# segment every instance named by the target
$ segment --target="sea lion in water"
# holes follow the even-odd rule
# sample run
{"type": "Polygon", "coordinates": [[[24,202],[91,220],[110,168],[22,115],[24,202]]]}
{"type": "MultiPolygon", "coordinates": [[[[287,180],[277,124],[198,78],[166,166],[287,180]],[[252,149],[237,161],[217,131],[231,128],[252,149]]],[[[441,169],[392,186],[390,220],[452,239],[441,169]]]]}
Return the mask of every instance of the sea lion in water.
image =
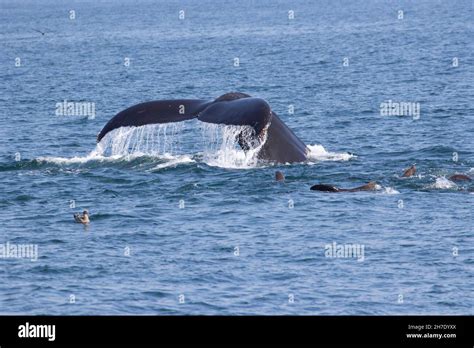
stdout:
{"type": "Polygon", "coordinates": [[[244,151],[261,146],[258,151],[257,158],[266,161],[280,163],[306,162],[309,151],[307,147],[285,124],[271,109],[270,105],[264,99],[252,97],[246,93],[232,92],[225,94],[214,100],[191,99],[161,100],[142,103],[128,108],[115,115],[103,128],[98,135],[97,139],[98,143],[108,132],[121,127],[137,127],[152,124],[179,122],[192,119],[215,124],[249,126],[248,130],[239,134],[236,139],[244,151]]]}
{"type": "Polygon", "coordinates": [[[413,176],[416,172],[416,167],[417,166],[413,165],[412,166],[405,170],[402,176],[403,177],[409,177],[413,176]]]}
{"type": "Polygon", "coordinates": [[[275,179],[277,182],[281,182],[285,180],[285,178],[284,174],[280,171],[276,171],[275,175],[275,179]]]}
{"type": "Polygon", "coordinates": [[[84,210],[82,216],[80,213],[76,213],[74,214],[74,218],[76,223],[89,224],[90,220],[89,218],[89,214],[87,210],[84,210]]]}
{"type": "Polygon", "coordinates": [[[350,189],[338,188],[334,186],[330,185],[320,184],[313,185],[310,189],[313,190],[327,192],[352,192],[367,191],[371,191],[376,189],[376,181],[372,181],[364,185],[354,188],[350,189]]]}
{"type": "Polygon", "coordinates": [[[449,177],[450,182],[451,181],[472,181],[472,179],[468,176],[464,174],[456,174],[449,177]]]}

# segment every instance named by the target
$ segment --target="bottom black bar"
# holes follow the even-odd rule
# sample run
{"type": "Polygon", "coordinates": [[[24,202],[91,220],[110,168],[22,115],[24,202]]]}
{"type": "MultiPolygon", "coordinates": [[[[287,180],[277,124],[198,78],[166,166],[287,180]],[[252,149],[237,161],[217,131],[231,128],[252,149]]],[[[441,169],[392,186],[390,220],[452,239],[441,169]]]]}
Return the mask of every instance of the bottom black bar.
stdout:
{"type": "Polygon", "coordinates": [[[0,348],[32,346],[101,345],[125,345],[134,346],[152,344],[259,344],[285,344],[293,346],[305,344],[340,345],[347,346],[372,344],[381,345],[394,345],[429,346],[442,345],[453,347],[473,347],[473,316],[385,316],[381,317],[367,316],[280,316],[276,317],[266,316],[249,317],[239,316],[234,317],[214,316],[165,316],[62,316],[1,316],[0,321],[0,348]]]}

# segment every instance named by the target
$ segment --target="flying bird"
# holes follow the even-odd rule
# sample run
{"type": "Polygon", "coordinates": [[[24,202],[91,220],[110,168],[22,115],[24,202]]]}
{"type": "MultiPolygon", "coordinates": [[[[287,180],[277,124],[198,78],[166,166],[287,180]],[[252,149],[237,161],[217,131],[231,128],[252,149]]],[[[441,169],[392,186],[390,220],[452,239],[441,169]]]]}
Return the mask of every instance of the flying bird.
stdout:
{"type": "Polygon", "coordinates": [[[44,37],[45,33],[45,32],[35,29],[31,29],[37,32],[42,34],[44,37]]]}

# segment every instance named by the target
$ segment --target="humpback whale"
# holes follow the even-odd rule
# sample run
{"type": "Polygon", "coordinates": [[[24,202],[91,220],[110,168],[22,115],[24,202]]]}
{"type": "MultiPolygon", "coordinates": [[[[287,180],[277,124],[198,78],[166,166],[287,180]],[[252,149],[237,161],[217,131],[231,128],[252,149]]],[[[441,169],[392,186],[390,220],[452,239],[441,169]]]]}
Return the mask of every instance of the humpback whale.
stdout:
{"type": "Polygon", "coordinates": [[[256,158],[266,161],[280,163],[292,163],[306,161],[309,151],[307,147],[293,132],[271,109],[267,101],[239,92],[231,92],[223,95],[214,100],[190,99],[160,100],[141,103],[130,107],[120,112],[110,119],[97,136],[98,143],[108,132],[121,127],[135,127],[147,125],[174,122],[179,122],[196,118],[200,121],[215,124],[250,126],[249,131],[242,131],[236,139],[243,150],[247,151],[261,145],[256,158]]]}

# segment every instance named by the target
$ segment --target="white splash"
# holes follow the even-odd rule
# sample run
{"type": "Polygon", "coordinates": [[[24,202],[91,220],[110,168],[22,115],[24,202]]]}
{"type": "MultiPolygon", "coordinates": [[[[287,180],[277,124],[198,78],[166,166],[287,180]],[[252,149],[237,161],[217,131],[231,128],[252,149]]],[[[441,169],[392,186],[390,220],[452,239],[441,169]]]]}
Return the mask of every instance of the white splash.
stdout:
{"type": "Polygon", "coordinates": [[[196,162],[188,155],[183,155],[173,156],[169,154],[166,154],[160,157],[163,159],[165,159],[168,161],[157,165],[150,170],[152,172],[161,170],[162,169],[170,167],[175,167],[181,164],[190,163],[196,162]]]}
{"type": "Polygon", "coordinates": [[[342,153],[330,152],[325,149],[322,145],[308,145],[307,148],[309,149],[308,160],[325,161],[346,161],[358,156],[348,153],[342,153]]]}
{"type": "Polygon", "coordinates": [[[420,173],[407,177],[404,177],[402,174],[404,173],[399,173],[397,174],[393,174],[393,178],[394,177],[398,179],[405,180],[414,180],[421,179],[425,178],[425,175],[423,175],[420,173]]]}
{"type": "Polygon", "coordinates": [[[453,182],[444,177],[438,177],[437,179],[436,177],[436,182],[430,185],[429,184],[429,188],[442,189],[448,189],[455,188],[458,186],[453,182]]]}
{"type": "Polygon", "coordinates": [[[383,187],[383,192],[381,193],[391,195],[399,194],[401,193],[397,190],[391,187],[383,187]]]}
{"type": "Polygon", "coordinates": [[[181,123],[171,123],[169,124],[149,125],[142,127],[123,127],[112,131],[105,136],[88,155],[70,158],[58,157],[38,157],[37,160],[63,165],[64,164],[80,164],[92,161],[100,162],[126,161],[130,161],[143,156],[157,157],[166,161],[173,160],[178,162],[183,159],[177,154],[181,139],[178,135],[184,127],[181,123]]]}
{"type": "Polygon", "coordinates": [[[98,145],[96,149],[102,155],[118,156],[135,155],[142,155],[155,156],[166,153],[174,155],[180,148],[181,134],[185,125],[181,122],[176,123],[156,124],[139,127],[122,127],[112,131],[105,136],[98,145]]]}
{"type": "Polygon", "coordinates": [[[40,157],[36,158],[37,161],[42,162],[52,163],[61,165],[64,164],[78,164],[87,162],[91,160],[95,160],[90,156],[80,157],[67,158],[61,157],[51,157],[45,156],[47,157],[40,157]]]}
{"type": "Polygon", "coordinates": [[[241,169],[252,168],[257,165],[257,155],[264,143],[266,139],[264,139],[256,145],[255,143],[249,151],[243,151],[238,143],[238,136],[242,133],[244,137],[250,135],[253,130],[250,126],[226,126],[208,123],[202,123],[201,127],[202,131],[203,140],[205,147],[203,159],[208,165],[226,168],[236,168],[241,169]]]}
{"type": "Polygon", "coordinates": [[[390,195],[400,194],[401,193],[397,190],[391,187],[386,187],[379,184],[375,184],[375,188],[374,186],[375,191],[378,191],[378,193],[390,195]]]}
{"type": "Polygon", "coordinates": [[[97,152],[97,147],[100,145],[97,145],[96,149],[92,151],[86,156],[76,156],[71,158],[50,156],[48,157],[39,157],[35,159],[40,162],[45,162],[57,164],[61,165],[66,164],[82,164],[91,161],[96,161],[100,162],[107,161],[113,161],[120,160],[123,156],[112,156],[108,157],[101,155],[97,152]]]}

